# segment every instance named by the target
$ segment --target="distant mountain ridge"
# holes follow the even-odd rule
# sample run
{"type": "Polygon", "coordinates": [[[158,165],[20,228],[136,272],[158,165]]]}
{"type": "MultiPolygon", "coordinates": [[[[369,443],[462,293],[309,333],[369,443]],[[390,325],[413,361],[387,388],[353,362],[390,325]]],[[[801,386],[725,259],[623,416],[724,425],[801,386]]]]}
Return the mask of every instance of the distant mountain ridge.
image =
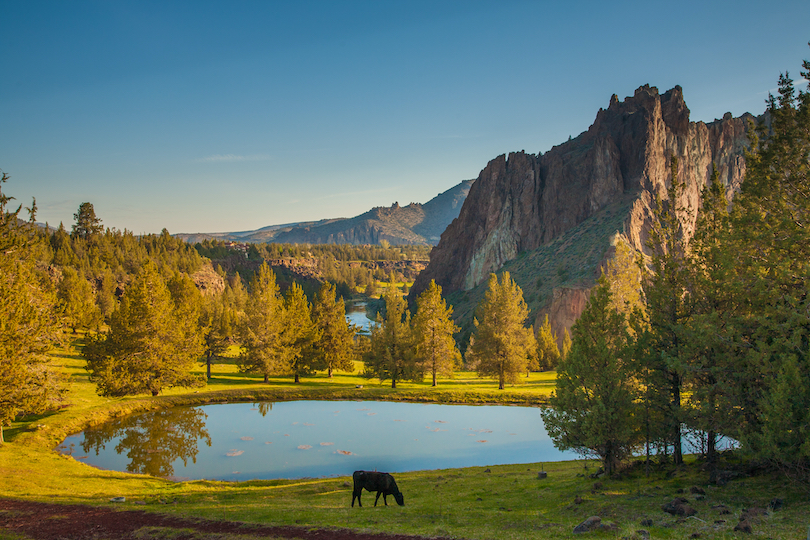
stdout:
{"type": "Polygon", "coordinates": [[[384,240],[393,245],[436,245],[445,229],[458,215],[474,180],[465,180],[423,204],[413,203],[401,207],[396,201],[391,207],[376,207],[360,215],[350,218],[338,218],[267,226],[256,230],[224,233],[181,233],[172,235],[190,243],[194,243],[209,239],[250,243],[273,243],[346,244],[378,244],[384,240]]]}

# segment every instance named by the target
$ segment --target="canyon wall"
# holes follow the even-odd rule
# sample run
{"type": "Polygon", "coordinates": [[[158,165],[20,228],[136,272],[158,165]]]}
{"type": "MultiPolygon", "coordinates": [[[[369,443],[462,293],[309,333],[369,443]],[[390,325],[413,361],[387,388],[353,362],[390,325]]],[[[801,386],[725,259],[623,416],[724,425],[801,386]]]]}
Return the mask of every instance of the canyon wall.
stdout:
{"type": "MultiPolygon", "coordinates": [[[[472,186],[459,215],[444,231],[438,244],[432,251],[430,265],[420,275],[411,292],[413,299],[434,279],[446,293],[474,288],[520,253],[535,249],[550,242],[613,203],[631,197],[633,201],[624,219],[624,234],[634,249],[644,251],[656,194],[665,200],[670,174],[670,157],[678,157],[680,179],[686,185],[680,205],[694,209],[684,226],[688,234],[692,232],[700,204],[700,193],[710,176],[714,164],[729,196],[740,187],[745,171],[744,152],[748,145],[747,132],[750,115],[734,118],[729,114],[711,123],[691,122],[681,89],[677,86],[661,95],[656,88],[644,85],[622,102],[613,95],[607,109],[600,109],[592,126],[579,136],[540,155],[519,152],[499,156],[488,163],[472,186]]],[[[546,312],[559,310],[568,328],[584,306],[583,295],[576,294],[575,306],[560,308],[552,300],[546,312]]]]}

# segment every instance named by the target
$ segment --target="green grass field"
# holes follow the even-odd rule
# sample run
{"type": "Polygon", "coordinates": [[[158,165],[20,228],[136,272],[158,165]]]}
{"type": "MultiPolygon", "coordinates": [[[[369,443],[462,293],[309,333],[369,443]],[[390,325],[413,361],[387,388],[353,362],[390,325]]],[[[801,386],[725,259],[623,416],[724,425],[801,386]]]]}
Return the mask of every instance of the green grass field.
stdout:
{"type": "MultiPolygon", "coordinates": [[[[126,501],[113,506],[172,514],[266,524],[350,528],[367,531],[483,539],[570,538],[575,525],[593,514],[617,525],[617,530],[590,532],[588,538],[641,538],[640,528],[648,531],[652,538],[687,538],[696,533],[702,538],[744,538],[752,535],[732,532],[744,507],[766,507],[773,498],[782,498],[784,508],[764,515],[754,525],[754,537],[792,539],[807,537],[810,512],[807,487],[796,485],[778,474],[742,476],[724,487],[706,486],[706,474],[695,460],[682,467],[654,467],[649,477],[640,466],[631,468],[617,479],[594,479],[595,463],[583,461],[434,470],[397,474],[397,481],[406,498],[406,506],[373,506],[371,494],[366,494],[364,508],[351,508],[351,478],[252,481],[235,483],[212,481],[173,482],[159,478],[99,470],[52,451],[67,435],[120,415],[183,404],[244,400],[346,399],[415,401],[449,403],[506,403],[528,405],[541,405],[554,387],[554,373],[532,374],[524,384],[497,391],[497,383],[464,372],[432,389],[429,384],[403,383],[397,389],[353,374],[338,374],[330,380],[322,374],[295,385],[290,378],[272,379],[267,386],[256,376],[240,374],[230,359],[214,365],[212,382],[203,389],[169,391],[155,399],[145,396],[116,399],[100,398],[87,378],[83,361],[74,348],[56,351],[53,360],[70,375],[69,404],[58,412],[18,422],[5,431],[7,444],[0,447],[0,496],[63,503],[109,505],[112,497],[126,496],[126,501]],[[660,507],[677,496],[686,497],[699,513],[686,519],[665,514],[660,507]],[[705,498],[690,494],[692,485],[704,488],[705,498]],[[541,469],[549,476],[538,480],[541,469]],[[653,525],[640,525],[649,518],[653,525]]],[[[732,456],[723,466],[735,468],[732,456]]]]}

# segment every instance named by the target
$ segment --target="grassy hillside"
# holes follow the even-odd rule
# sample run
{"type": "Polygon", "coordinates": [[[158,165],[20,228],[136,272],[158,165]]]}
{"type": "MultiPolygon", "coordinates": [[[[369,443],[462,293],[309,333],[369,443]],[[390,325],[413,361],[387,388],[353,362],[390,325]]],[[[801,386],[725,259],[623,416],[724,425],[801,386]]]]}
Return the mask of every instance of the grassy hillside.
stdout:
{"type": "Polygon", "coordinates": [[[215,364],[212,384],[198,391],[171,391],[157,398],[138,397],[115,399],[98,398],[83,368],[83,361],[73,348],[57,351],[53,360],[70,375],[69,405],[59,412],[19,422],[6,432],[8,443],[0,448],[0,496],[54,502],[102,505],[189,516],[267,524],[350,528],[370,531],[485,539],[570,538],[574,526],[593,514],[617,525],[617,531],[590,533],[595,538],[638,537],[637,529],[648,530],[653,538],[687,538],[696,533],[705,538],[737,538],[731,531],[744,507],[765,507],[774,497],[782,498],[784,509],[759,516],[753,527],[757,536],[784,539],[805,537],[810,506],[805,494],[779,475],[746,476],[743,469],[728,456],[723,466],[741,475],[723,488],[704,485],[706,476],[696,463],[680,468],[656,467],[648,477],[641,466],[630,469],[618,479],[591,478],[596,465],[586,461],[478,467],[397,474],[397,481],[406,498],[406,506],[372,507],[368,494],[364,508],[351,508],[350,478],[251,481],[234,483],[211,481],[173,482],[159,478],[99,470],[51,451],[65,435],[115,416],[167,406],[215,401],[309,399],[384,399],[445,402],[542,403],[553,387],[553,374],[533,374],[526,384],[498,392],[495,383],[463,372],[454,381],[442,380],[437,390],[426,384],[405,384],[395,390],[352,374],[341,374],[330,380],[322,375],[295,386],[289,379],[274,379],[266,386],[255,377],[237,373],[232,360],[215,364]],[[661,511],[661,505],[678,496],[688,498],[699,514],[687,519],[674,517],[661,511]],[[690,494],[691,486],[702,486],[706,496],[690,494]],[[126,503],[112,504],[111,497],[126,497],[126,503]],[[549,478],[537,478],[542,469],[549,478]],[[649,518],[653,525],[640,525],[649,518]]]}

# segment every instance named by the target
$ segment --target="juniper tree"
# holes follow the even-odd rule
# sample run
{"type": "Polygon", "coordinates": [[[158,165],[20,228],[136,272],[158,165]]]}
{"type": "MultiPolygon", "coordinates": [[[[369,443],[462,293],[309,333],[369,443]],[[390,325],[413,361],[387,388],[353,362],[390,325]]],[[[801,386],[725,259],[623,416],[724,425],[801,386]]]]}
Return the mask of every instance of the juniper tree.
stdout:
{"type": "Polygon", "coordinates": [[[57,287],[57,297],[59,305],[68,326],[72,328],[74,333],[80,328],[85,329],[90,328],[101,321],[101,313],[96,303],[95,295],[89,282],[83,277],[78,274],[76,270],[70,267],[65,267],[62,271],[62,276],[57,287]]]}
{"type": "Polygon", "coordinates": [[[648,246],[651,252],[650,268],[644,267],[643,290],[649,313],[645,330],[646,335],[640,338],[648,345],[641,349],[645,354],[643,361],[653,376],[648,382],[661,382],[664,386],[655,390],[655,395],[668,395],[669,401],[664,412],[667,425],[666,443],[672,445],[675,465],[683,463],[681,427],[684,421],[682,402],[684,367],[684,328],[690,313],[690,298],[687,292],[687,263],[686,238],[682,223],[690,210],[678,205],[684,188],[679,178],[677,158],[672,157],[670,169],[670,180],[665,201],[656,195],[653,221],[649,236],[648,246]]]}
{"type": "Polygon", "coordinates": [[[731,231],[725,188],[719,179],[714,166],[710,179],[702,191],[702,206],[690,244],[688,266],[689,292],[693,299],[693,308],[689,323],[685,326],[684,354],[687,359],[689,390],[690,424],[706,433],[706,454],[710,471],[710,482],[716,478],[717,441],[721,433],[733,434],[736,414],[733,405],[736,383],[734,374],[737,370],[734,349],[730,344],[736,341],[734,320],[742,306],[736,288],[729,285],[734,277],[731,231]]]}
{"type": "Polygon", "coordinates": [[[109,331],[89,338],[82,352],[88,362],[86,368],[100,395],[114,397],[147,393],[156,396],[165,389],[178,386],[193,387],[204,384],[201,378],[191,373],[203,350],[201,337],[190,330],[190,325],[197,322],[196,318],[190,322],[182,320],[187,314],[186,308],[172,300],[169,289],[153,263],[149,260],[141,269],[127,288],[116,311],[110,316],[109,331]]]}
{"type": "Polygon", "coordinates": [[[58,402],[63,392],[61,378],[48,367],[46,352],[57,338],[60,328],[56,313],[56,299],[47,277],[36,268],[31,242],[35,240],[25,225],[21,226],[18,217],[21,207],[13,211],[7,211],[7,205],[13,198],[2,193],[2,185],[9,177],[5,172],[0,177],[0,444],[3,444],[3,428],[11,423],[19,415],[44,411],[58,402]]]}
{"type": "Polygon", "coordinates": [[[623,460],[630,456],[639,439],[638,428],[634,415],[635,403],[634,364],[628,344],[629,338],[625,315],[615,309],[608,281],[603,275],[593,292],[585,309],[574,326],[571,351],[558,367],[556,389],[549,400],[550,407],[541,411],[545,425],[556,447],[562,450],[572,449],[585,454],[593,454],[599,457],[607,474],[615,472],[623,460]]]}
{"type": "MultiPolygon", "coordinates": [[[[739,402],[735,404],[743,413],[738,434],[743,444],[757,456],[787,468],[806,479],[810,477],[810,379],[810,240],[810,92],[800,90],[797,97],[792,78],[786,73],[779,76],[778,97],[769,96],[767,109],[771,125],[761,125],[753,137],[752,150],[746,157],[746,173],[741,193],[735,200],[732,218],[734,249],[737,257],[735,283],[745,291],[746,309],[738,320],[740,331],[738,360],[744,371],[740,382],[739,402]]],[[[810,75],[810,63],[805,59],[801,75],[806,78],[810,75]]]]}

